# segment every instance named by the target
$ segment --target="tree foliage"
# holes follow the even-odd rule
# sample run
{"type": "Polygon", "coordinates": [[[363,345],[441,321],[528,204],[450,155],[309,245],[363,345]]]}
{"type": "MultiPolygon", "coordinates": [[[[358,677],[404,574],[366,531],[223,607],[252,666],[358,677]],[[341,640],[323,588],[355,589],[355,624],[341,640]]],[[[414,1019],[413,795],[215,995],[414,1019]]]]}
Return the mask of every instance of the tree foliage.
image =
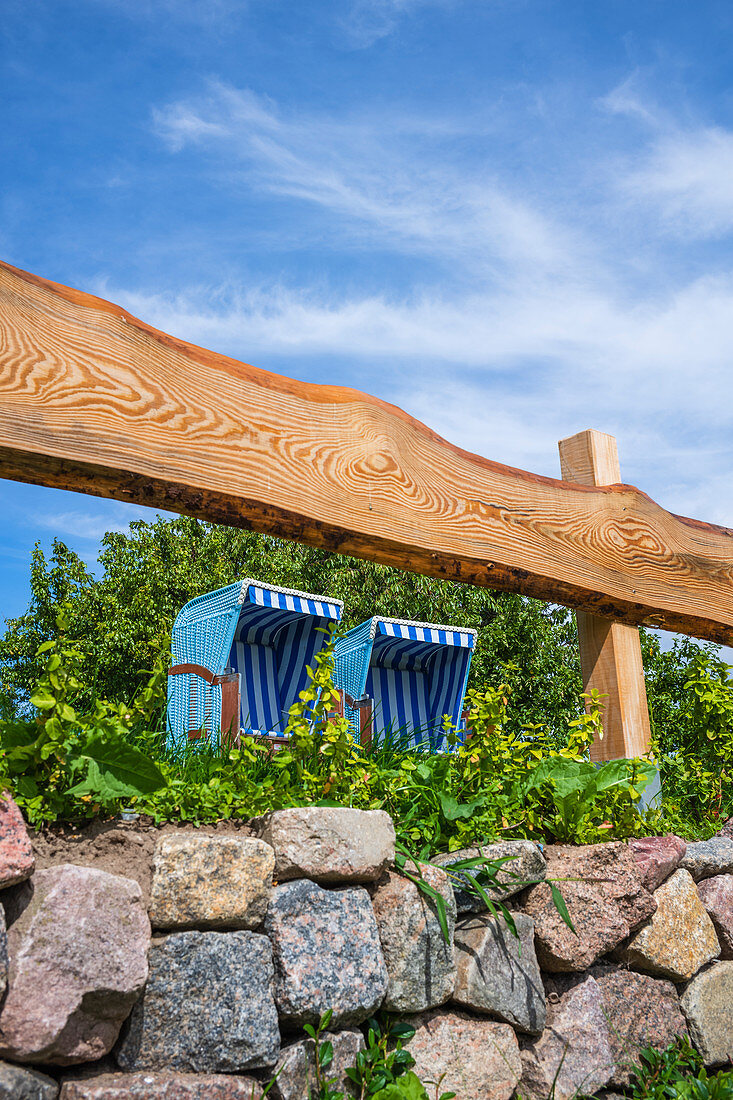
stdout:
{"type": "Polygon", "coordinates": [[[570,612],[517,596],[417,575],[249,532],[181,518],[132,523],[127,532],[110,532],[103,537],[98,569],[93,574],[75,552],[56,539],[49,557],[36,545],[31,564],[31,604],[25,613],[8,621],[5,635],[0,640],[0,686],[6,710],[24,710],[42,669],[35,656],[40,645],[54,637],[56,618],[63,604],[71,637],[82,640],[82,655],[77,672],[87,704],[97,695],[112,700],[130,699],[147,679],[143,670],[151,669],[167,648],[175,615],[189,599],[249,576],[280,585],[343,599],[347,628],[375,614],[479,628],[479,637],[472,669],[473,685],[510,683],[515,723],[547,722],[557,734],[579,710],[580,675],[574,624],[570,612]]]}

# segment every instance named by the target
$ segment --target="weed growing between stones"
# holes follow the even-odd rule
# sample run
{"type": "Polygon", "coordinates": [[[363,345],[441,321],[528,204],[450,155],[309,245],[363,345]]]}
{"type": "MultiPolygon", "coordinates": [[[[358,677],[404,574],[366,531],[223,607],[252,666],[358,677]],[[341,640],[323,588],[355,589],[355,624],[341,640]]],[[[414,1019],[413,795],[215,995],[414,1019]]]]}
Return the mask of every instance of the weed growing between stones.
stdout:
{"type": "MultiPolygon", "coordinates": [[[[366,1025],[366,1048],[358,1054],[355,1066],[346,1070],[346,1076],[353,1086],[358,1100],[455,1100],[456,1092],[440,1092],[441,1081],[421,1081],[413,1071],[414,1059],[402,1045],[414,1037],[415,1030],[411,1025],[383,1012],[378,1019],[370,1019],[366,1025]]],[[[662,1052],[649,1047],[642,1050],[638,1060],[631,1068],[630,1084],[617,1094],[632,1100],[733,1100],[733,1070],[707,1071],[699,1054],[686,1038],[680,1038],[662,1052]]],[[[332,1013],[325,1012],[316,1027],[306,1026],[305,1030],[314,1042],[314,1073],[317,1084],[306,1100],[345,1100],[346,1093],[336,1087],[336,1079],[327,1077],[333,1057],[333,1046],[326,1034],[332,1013]]],[[[579,1092],[575,1100],[592,1100],[591,1095],[579,1092]]],[[[274,1079],[263,1090],[265,1096],[274,1083],[274,1079]]],[[[555,1098],[553,1087],[548,1100],[555,1098]]],[[[519,1091],[516,1100],[524,1100],[519,1091]]]]}
{"type": "MultiPolygon", "coordinates": [[[[416,1034],[413,1027],[383,1013],[380,1020],[370,1019],[366,1026],[366,1048],[357,1055],[356,1066],[346,1070],[346,1077],[355,1087],[358,1100],[454,1100],[456,1092],[440,1092],[440,1082],[422,1082],[413,1071],[414,1059],[402,1046],[416,1034]],[[434,1098],[429,1095],[425,1084],[435,1087],[434,1098]]],[[[328,1011],[321,1016],[317,1028],[307,1024],[305,1030],[314,1042],[314,1074],[316,1078],[316,1091],[311,1093],[308,1100],[344,1100],[346,1094],[335,1087],[335,1079],[328,1079],[327,1071],[333,1059],[333,1045],[324,1035],[333,1014],[328,1011]]]]}
{"type": "Polygon", "coordinates": [[[630,1100],[731,1100],[733,1096],[733,1071],[729,1069],[707,1072],[699,1053],[694,1049],[686,1038],[681,1038],[662,1052],[648,1046],[642,1051],[638,1063],[634,1068],[627,1094],[630,1100]]]}

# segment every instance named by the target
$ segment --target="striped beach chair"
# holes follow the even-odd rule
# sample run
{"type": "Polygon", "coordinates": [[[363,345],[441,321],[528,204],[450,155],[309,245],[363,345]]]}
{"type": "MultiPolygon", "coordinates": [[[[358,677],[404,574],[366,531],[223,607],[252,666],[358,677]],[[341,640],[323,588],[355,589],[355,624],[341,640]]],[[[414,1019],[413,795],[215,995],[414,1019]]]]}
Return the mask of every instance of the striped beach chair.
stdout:
{"type": "Polygon", "coordinates": [[[477,632],[471,628],[461,628],[379,617],[373,617],[345,634],[335,645],[335,684],[346,696],[345,712],[357,736],[363,743],[369,723],[368,737],[389,731],[415,743],[428,743],[433,751],[445,749],[444,716],[456,727],[460,727],[462,706],[477,632]],[[371,711],[371,719],[363,717],[371,711]]]}
{"type": "Polygon", "coordinates": [[[169,738],[175,743],[221,733],[235,739],[241,732],[278,739],[284,731],[290,708],[308,683],[307,669],[328,638],[328,628],[340,620],[344,606],[341,601],[286,589],[248,578],[241,582],[196,598],[187,603],[176,618],[172,634],[173,667],[169,670],[168,713],[169,738]]]}

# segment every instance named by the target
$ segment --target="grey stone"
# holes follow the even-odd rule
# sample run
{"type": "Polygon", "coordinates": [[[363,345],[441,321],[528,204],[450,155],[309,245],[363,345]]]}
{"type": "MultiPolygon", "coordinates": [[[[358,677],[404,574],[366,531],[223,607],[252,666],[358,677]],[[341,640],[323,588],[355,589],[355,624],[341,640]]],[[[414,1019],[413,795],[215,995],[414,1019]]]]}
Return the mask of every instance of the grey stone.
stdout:
{"type": "Polygon", "coordinates": [[[382,1002],[387,988],[387,974],[376,923],[369,896],[363,886],[328,891],[307,879],[279,885],[273,892],[265,923],[265,929],[272,942],[275,970],[275,997],[280,1018],[287,1025],[314,1024],[327,1009],[333,1010],[332,1027],[357,1024],[369,1017],[382,1002]]]}
{"type": "Polygon", "coordinates": [[[692,1040],[707,1066],[723,1065],[733,1060],[733,961],[722,961],[714,964],[697,975],[688,985],[681,999],[682,1009],[686,1016],[692,1040]]]}
{"type": "Polygon", "coordinates": [[[273,990],[272,948],[266,936],[246,931],[226,933],[184,931],[153,942],[150,953],[150,975],[143,996],[135,1007],[117,1053],[117,1061],[124,1070],[177,1070],[186,1073],[231,1073],[274,1065],[279,1054],[280,1040],[273,990]]]}
{"type": "Polygon", "coordinates": [[[521,1067],[516,1036],[509,1025],[471,1016],[459,1011],[439,1009],[407,1018],[407,1022],[416,1028],[415,1036],[404,1045],[415,1060],[414,1073],[429,1086],[429,1095],[446,1091],[456,1092],[457,1100],[509,1100],[519,1082],[521,1067]]]}
{"type": "MultiPolygon", "coordinates": [[[[300,1100],[316,1093],[315,1044],[312,1039],[304,1039],[283,1049],[273,1074],[274,1082],[268,1095],[274,1100],[300,1100]]],[[[345,1030],[328,1034],[327,1038],[333,1045],[333,1060],[325,1071],[326,1080],[334,1082],[334,1087],[345,1092],[347,1096],[357,1096],[357,1088],[346,1076],[346,1070],[355,1066],[357,1054],[366,1048],[362,1033],[357,1030],[345,1030]]]]}
{"type": "Polygon", "coordinates": [[[59,1100],[260,1100],[263,1091],[260,1083],[248,1077],[217,1075],[198,1075],[174,1073],[103,1074],[63,1083],[59,1100]]]}
{"type": "Polygon", "coordinates": [[[721,959],[733,959],[733,875],[720,875],[699,881],[697,885],[698,894],[705,908],[713,923],[721,948],[721,959]]]}
{"type": "Polygon", "coordinates": [[[23,1067],[0,1062],[0,1100],[56,1100],[59,1092],[59,1084],[52,1078],[39,1072],[23,1067]]]}
{"type": "Polygon", "coordinates": [[[372,898],[389,980],[383,1008],[397,1012],[420,1012],[445,1003],[452,995],[456,974],[452,943],[456,912],[452,888],[446,874],[442,869],[421,864],[419,870],[426,883],[441,895],[445,902],[448,942],[443,935],[435,902],[424,894],[410,879],[396,872],[388,872],[382,878],[372,898]]]}
{"type": "Polygon", "coordinates": [[[8,931],[9,972],[8,992],[0,1013],[0,1055],[20,1062],[70,1064],[94,1060],[106,1054],[115,1043],[122,1024],[142,990],[147,974],[147,951],[150,940],[150,927],[138,883],[94,868],[62,865],[36,872],[29,885],[14,887],[15,897],[7,912],[13,916],[8,931]]]}
{"type": "Polygon", "coordinates": [[[733,872],[733,839],[726,837],[717,836],[705,841],[696,842],[688,844],[686,854],[679,866],[688,871],[696,881],[719,875],[733,872]]]}
{"type": "MultiPolygon", "coordinates": [[[[505,859],[496,875],[497,886],[484,888],[492,901],[501,901],[523,890],[528,882],[543,880],[546,874],[546,862],[538,846],[530,840],[515,840],[469,848],[437,856],[432,862],[448,870],[456,863],[462,860],[482,857],[491,860],[505,859]]],[[[485,911],[486,907],[481,898],[460,887],[460,882],[466,878],[460,871],[450,873],[458,915],[485,911]]],[[[470,871],[475,877],[478,871],[470,871]]]]}
{"type": "Polygon", "coordinates": [[[269,845],[255,838],[230,835],[209,835],[192,832],[162,836],[156,844],[151,899],[149,912],[152,926],[159,929],[255,929],[264,919],[272,886],[275,854],[269,845]]]}
{"type": "Polygon", "coordinates": [[[516,913],[514,919],[519,938],[513,934],[503,918],[494,918],[488,915],[477,915],[459,922],[456,926],[454,941],[457,975],[453,996],[454,1001],[474,1011],[492,1015],[512,1025],[519,1031],[534,1035],[540,1034],[544,1028],[546,1013],[545,993],[534,947],[534,922],[526,914],[516,913]]]}
{"type": "Polygon", "coordinates": [[[277,810],[259,821],[260,836],[275,850],[275,876],[279,882],[308,878],[323,884],[375,882],[395,858],[395,831],[391,817],[383,810],[363,810],[346,807],[321,807],[312,806],[277,810]]]}
{"type": "Polygon", "coordinates": [[[584,970],[613,949],[655,911],[657,906],[655,899],[642,885],[640,869],[626,843],[613,842],[604,844],[573,847],[552,845],[545,850],[548,877],[555,879],[567,906],[574,928],[573,932],[564,922],[554,903],[549,885],[543,883],[529,890],[522,907],[535,921],[537,956],[542,969],[551,972],[575,972],[584,970]]]}
{"type": "Polygon", "coordinates": [[[614,1069],[614,1053],[612,1048],[605,1003],[599,985],[591,975],[574,979],[565,992],[558,992],[548,982],[549,1001],[546,1027],[541,1036],[534,1040],[523,1040],[521,1046],[522,1076],[518,1092],[526,1100],[546,1100],[551,1096],[556,1100],[571,1100],[578,1093],[591,1095],[609,1083],[614,1069]]]}
{"type": "Polygon", "coordinates": [[[615,954],[619,960],[637,969],[677,982],[688,981],[703,966],[719,954],[720,948],[713,924],[705,910],[689,872],[683,869],[679,869],[654,892],[658,908],[649,921],[615,954]]]}
{"type": "Polygon", "coordinates": [[[589,972],[597,983],[603,999],[614,1065],[610,1084],[625,1087],[630,1083],[632,1065],[637,1062],[641,1050],[648,1046],[661,1051],[671,1045],[677,1037],[687,1037],[687,1028],[675,986],[670,982],[614,966],[597,966],[589,972]]]}
{"type": "Polygon", "coordinates": [[[630,839],[627,843],[640,870],[643,884],[647,890],[653,892],[677,869],[687,850],[687,843],[672,833],[664,836],[656,836],[630,839]]]}

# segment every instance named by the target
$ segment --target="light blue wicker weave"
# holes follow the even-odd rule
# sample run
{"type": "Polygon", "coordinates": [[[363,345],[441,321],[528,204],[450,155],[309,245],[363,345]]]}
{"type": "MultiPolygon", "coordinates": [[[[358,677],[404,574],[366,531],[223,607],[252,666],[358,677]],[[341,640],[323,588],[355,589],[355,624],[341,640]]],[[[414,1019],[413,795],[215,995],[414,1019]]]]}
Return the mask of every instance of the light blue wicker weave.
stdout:
{"type": "MultiPolygon", "coordinates": [[[[173,665],[200,664],[216,675],[230,669],[240,675],[240,727],[246,732],[275,734],[283,732],[289,709],[307,683],[307,668],[328,638],[324,630],[341,620],[343,605],[341,601],[274,586],[250,578],[196,598],[187,603],[176,618],[172,633],[173,665]]],[[[221,687],[209,685],[200,675],[185,673],[168,677],[168,717],[169,741],[179,744],[187,739],[190,730],[203,730],[215,736],[221,726],[221,687]]]]}
{"type": "MultiPolygon", "coordinates": [[[[476,635],[476,630],[396,619],[373,617],[348,632],[337,641],[335,652],[335,684],[355,699],[370,696],[373,704],[372,733],[378,736],[389,730],[416,743],[428,743],[435,752],[445,749],[444,721],[446,716],[452,725],[460,730],[462,708],[476,635]]],[[[360,726],[358,712],[347,707],[345,712],[358,739],[360,726]]]]}

